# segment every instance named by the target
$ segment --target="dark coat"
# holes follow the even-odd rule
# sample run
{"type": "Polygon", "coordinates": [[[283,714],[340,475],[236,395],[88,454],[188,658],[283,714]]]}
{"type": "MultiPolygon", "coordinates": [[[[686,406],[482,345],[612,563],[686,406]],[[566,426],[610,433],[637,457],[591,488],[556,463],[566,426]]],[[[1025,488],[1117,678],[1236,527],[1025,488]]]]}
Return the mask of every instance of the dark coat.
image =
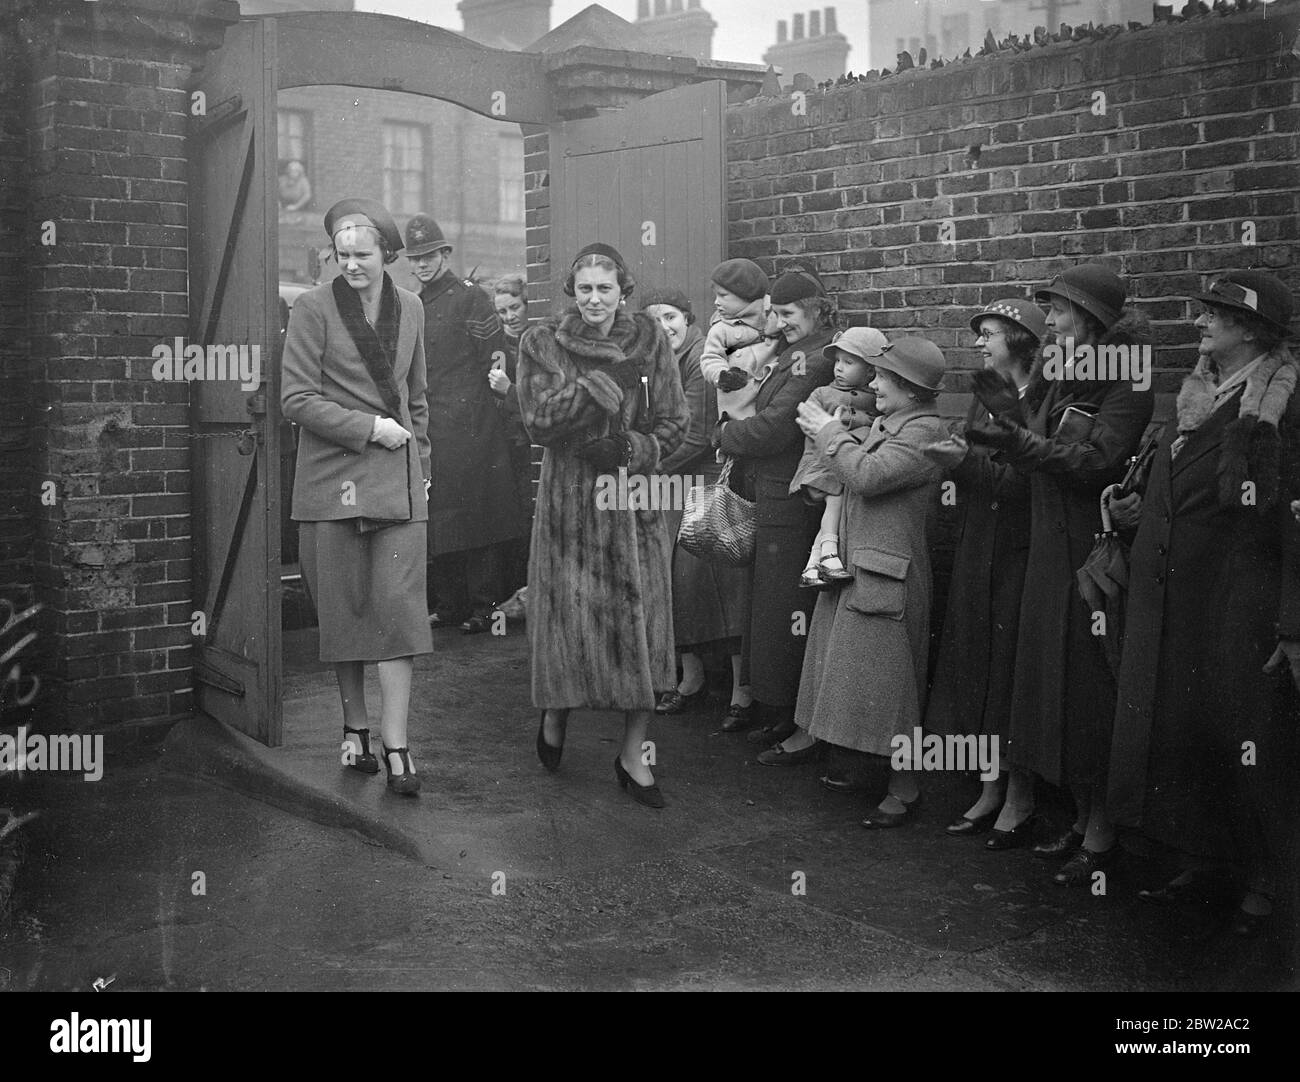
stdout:
{"type": "MultiPolygon", "coordinates": [[[[720,562],[699,559],[674,543],[672,565],[674,631],[678,649],[693,648],[725,640],[737,640],[743,635],[748,613],[749,569],[729,566],[720,562]]],[[[716,387],[704,377],[699,363],[706,339],[698,327],[690,326],[681,348],[676,351],[684,393],[691,413],[690,427],[680,446],[660,464],[663,472],[685,475],[684,486],[715,483],[721,470],[709,437],[718,413],[716,387]]],[[[671,538],[676,538],[682,516],[681,509],[665,512],[671,538]]]]}
{"type": "Polygon", "coordinates": [[[847,432],[838,424],[827,424],[814,438],[823,461],[844,487],[840,529],[840,550],[854,580],[819,593],[804,660],[794,720],[813,736],[837,746],[879,755],[890,755],[892,738],[921,724],[929,643],[931,575],[926,533],[927,518],[936,499],[942,468],[926,457],[923,448],[947,437],[947,428],[930,406],[921,406],[879,418],[871,428],[847,432]]]}
{"type": "Polygon", "coordinates": [[[509,387],[502,395],[492,391],[499,412],[502,418],[504,432],[509,443],[514,446],[530,447],[531,441],[521,419],[517,390],[517,371],[519,344],[520,339],[509,335],[503,331],[503,339],[506,357],[503,369],[510,383],[509,387]]]}
{"type": "MultiPolygon", "coordinates": [[[[964,461],[950,472],[957,514],[956,547],[946,612],[926,717],[926,727],[938,733],[998,735],[1003,742],[1007,738],[1021,601],[1030,542],[1030,488],[1027,476],[998,461],[983,448],[973,447],[964,461]]],[[[989,414],[976,399],[966,417],[968,424],[989,414]]]]}
{"type": "Polygon", "coordinates": [[[493,363],[507,354],[502,330],[491,300],[483,290],[446,272],[422,289],[420,296],[425,308],[425,346],[428,363],[429,433],[432,446],[433,472],[429,503],[429,552],[431,556],[474,549],[526,535],[527,524],[519,503],[504,429],[486,377],[493,363]]]}
{"type": "Polygon", "coordinates": [[[798,620],[807,631],[813,599],[798,584],[821,513],[788,490],[804,449],[804,437],[795,420],[798,404],[833,378],[834,364],[821,354],[834,332],[825,327],[782,349],[773,370],[763,383],[756,398],[754,416],[725,423],[718,439],[724,453],[737,456],[756,500],[756,553],[751,580],[751,615],[742,650],[742,680],[747,679],[755,698],[767,706],[789,708],[796,702],[807,636],[793,632],[798,620]]]}
{"type": "Polygon", "coordinates": [[[681,441],[690,421],[676,363],[664,333],[648,316],[619,310],[608,337],[599,337],[575,311],[528,329],[521,339],[518,389],[523,419],[534,442],[544,447],[530,555],[527,627],[531,642],[533,703],[539,708],[652,709],[658,693],[676,686],[670,580],[671,543],[662,511],[602,509],[595,496],[601,470],[574,455],[575,448],[620,430],[633,446],[628,474],[652,474],[681,441]],[[640,390],[624,395],[603,368],[626,358],[635,361],[649,383],[651,421],[649,433],[632,430],[641,400],[640,390]],[[598,402],[612,395],[620,402],[617,414],[607,413],[598,402]]]}
{"type": "MultiPolygon", "coordinates": [[[[1028,428],[1048,440],[1046,458],[1021,458],[1010,463],[1029,475],[1031,498],[1030,548],[1022,598],[1007,756],[1013,765],[1034,772],[1052,784],[1093,785],[1103,783],[1114,714],[1115,683],[1099,639],[1092,634],[1091,613],[1078,592],[1076,573],[1090,553],[1100,527],[1100,491],[1123,477],[1128,459],[1135,454],[1154,410],[1152,391],[1136,391],[1128,381],[1045,381],[1039,372],[1027,391],[1028,428]],[[1056,438],[1065,409],[1076,404],[1095,412],[1083,439],[1074,428],[1056,438]]],[[[1102,344],[1130,344],[1148,341],[1146,319],[1128,309],[1102,344]]]]}
{"type": "Polygon", "coordinates": [[[330,281],[301,294],[293,306],[283,348],[281,406],[285,419],[301,425],[292,500],[292,518],[297,521],[322,521],[364,517],[385,520],[425,521],[428,516],[423,483],[430,470],[422,312],[417,295],[395,286],[401,310],[393,372],[402,408],[397,420],[416,437],[394,452],[368,441],[377,416],[392,417],[339,312],[330,281]],[[354,499],[343,500],[344,484],[351,483],[354,499]]]}
{"type": "MultiPolygon", "coordinates": [[[[1133,545],[1109,785],[1109,809],[1113,817],[1181,850],[1219,860],[1261,858],[1253,832],[1293,832],[1297,701],[1287,666],[1272,675],[1262,671],[1280,636],[1300,639],[1300,531],[1287,505],[1300,496],[1300,396],[1293,396],[1279,426],[1283,448],[1276,500],[1268,501],[1259,441],[1253,446],[1243,476],[1258,481],[1259,503],[1245,507],[1238,484],[1220,493],[1220,476],[1234,469],[1233,429],[1239,426],[1240,390],[1212,413],[1189,437],[1176,459],[1169,456],[1177,425],[1168,423],[1152,468],[1133,545]],[[1255,744],[1255,766],[1243,764],[1243,741],[1255,744]]],[[[1275,864],[1286,842],[1269,845],[1275,864]]]]}

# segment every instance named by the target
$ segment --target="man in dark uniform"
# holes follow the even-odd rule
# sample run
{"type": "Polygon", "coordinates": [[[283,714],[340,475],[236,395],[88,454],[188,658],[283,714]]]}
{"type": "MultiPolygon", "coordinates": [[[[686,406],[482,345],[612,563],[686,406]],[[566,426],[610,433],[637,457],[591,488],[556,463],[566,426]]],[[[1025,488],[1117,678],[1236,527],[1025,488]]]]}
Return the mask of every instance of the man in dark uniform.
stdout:
{"type": "Polygon", "coordinates": [[[425,349],[428,371],[429,435],[432,446],[432,482],[429,505],[430,607],[434,627],[458,625],[467,633],[487,632],[492,606],[503,598],[501,546],[525,535],[528,525],[517,500],[507,439],[489,387],[488,370],[506,356],[506,343],[494,306],[484,290],[452,273],[447,262],[452,249],[433,217],[417,213],[406,226],[406,254],[411,261],[425,308],[425,349]]]}

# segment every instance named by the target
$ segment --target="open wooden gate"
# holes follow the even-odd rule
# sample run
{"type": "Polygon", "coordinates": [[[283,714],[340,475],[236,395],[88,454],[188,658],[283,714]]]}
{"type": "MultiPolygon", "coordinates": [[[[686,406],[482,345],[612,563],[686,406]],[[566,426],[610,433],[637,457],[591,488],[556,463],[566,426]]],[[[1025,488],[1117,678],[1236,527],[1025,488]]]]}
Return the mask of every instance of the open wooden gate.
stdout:
{"type": "Polygon", "coordinates": [[[195,707],[272,747],[281,743],[280,491],[279,470],[280,426],[276,123],[276,41],[274,20],[242,22],[228,31],[223,47],[210,56],[196,89],[204,95],[206,116],[197,117],[191,145],[190,262],[191,325],[189,342],[205,348],[246,347],[259,352],[261,385],[246,389],[239,378],[197,380],[190,384],[195,598],[206,633],[195,638],[195,707]]]}
{"type": "Polygon", "coordinates": [[[594,240],[614,245],[623,255],[641,291],[664,285],[678,287],[691,299],[700,322],[705,326],[713,303],[709,274],[725,256],[725,166],[724,127],[727,88],[722,81],[709,81],[654,94],[619,111],[553,126],[550,135],[553,297],[559,299],[572,254],[594,240]]]}
{"type": "Polygon", "coordinates": [[[278,209],[276,126],[277,89],[334,84],[427,95],[509,123],[549,125],[551,134],[552,248],[558,256],[554,272],[563,280],[565,254],[596,238],[622,249],[643,288],[670,283],[686,290],[703,316],[712,308],[707,275],[724,254],[724,84],[716,80],[656,94],[616,113],[562,124],[557,120],[545,54],[493,50],[436,27],[373,14],[322,12],[246,19],[228,31],[223,46],[209,56],[195,88],[205,96],[206,115],[196,119],[190,152],[190,344],[205,347],[259,347],[262,382],[254,391],[234,380],[191,383],[195,602],[207,627],[195,646],[196,708],[273,747],[281,743],[281,549],[279,452],[281,440],[278,209]]]}

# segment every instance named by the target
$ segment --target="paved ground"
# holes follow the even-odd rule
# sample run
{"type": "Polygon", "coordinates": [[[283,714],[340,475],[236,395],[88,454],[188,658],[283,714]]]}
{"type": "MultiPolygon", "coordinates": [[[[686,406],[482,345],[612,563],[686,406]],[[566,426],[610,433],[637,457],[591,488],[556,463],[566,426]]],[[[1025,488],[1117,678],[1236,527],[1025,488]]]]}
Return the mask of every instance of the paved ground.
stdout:
{"type": "MultiPolygon", "coordinates": [[[[670,805],[659,813],[637,806],[614,786],[612,765],[620,723],[612,714],[574,718],[561,772],[551,777],[535,762],[525,642],[514,630],[504,640],[438,632],[436,654],[418,664],[412,741],[427,788],[419,802],[389,797],[382,782],[339,770],[336,692],[318,665],[293,660],[286,682],[286,744],[265,750],[198,722],[175,728],[164,746],[119,756],[98,784],[29,780],[8,802],[49,809],[32,833],[7,929],[0,932],[0,989],[73,989],[110,976],[121,989],[668,989],[1137,990],[1276,988],[1294,986],[1267,963],[1265,944],[1228,944],[1209,914],[1181,924],[1136,902],[1135,889],[1152,879],[1152,867],[1135,858],[1113,875],[1104,898],[1058,888],[1028,853],[988,854],[979,843],[944,837],[941,825],[967,802],[973,782],[927,778],[923,816],[901,830],[871,834],[857,825],[869,802],[823,791],[812,767],[778,771],[754,764],[750,745],[716,730],[721,706],[656,725],[657,773],[670,805]],[[806,877],[806,895],[791,893],[795,872],[806,877]]],[[[310,635],[290,635],[294,657],[310,656],[310,635]]]]}

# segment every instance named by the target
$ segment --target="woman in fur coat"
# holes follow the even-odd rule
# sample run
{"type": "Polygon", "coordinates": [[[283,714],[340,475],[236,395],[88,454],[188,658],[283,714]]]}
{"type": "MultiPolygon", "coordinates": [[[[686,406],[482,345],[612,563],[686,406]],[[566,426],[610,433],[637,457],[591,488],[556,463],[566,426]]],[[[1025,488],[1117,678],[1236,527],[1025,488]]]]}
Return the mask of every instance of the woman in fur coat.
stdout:
{"type": "Polygon", "coordinates": [[[1266,928],[1277,896],[1288,894],[1287,871],[1295,866],[1295,801],[1296,677],[1300,670],[1300,530],[1287,505],[1300,494],[1300,404],[1297,362],[1283,344],[1293,305],[1285,285],[1268,273],[1251,271],[1224,274],[1197,298],[1206,305],[1198,320],[1200,359],[1178,393],[1177,420],[1164,431],[1144,494],[1110,504],[1123,521],[1136,521],[1109,785],[1113,818],[1179,850],[1188,869],[1167,885],[1141,894],[1145,901],[1168,905],[1205,898],[1207,888],[1227,899],[1235,882],[1241,904],[1231,930],[1247,937],[1266,928]]]}
{"type": "Polygon", "coordinates": [[[1115,700],[1115,682],[1092,616],[1077,587],[1076,573],[1086,560],[1101,528],[1099,498],[1103,488],[1122,479],[1129,458],[1136,453],[1154,409],[1148,369],[1145,388],[1131,380],[1132,370],[1112,379],[1096,378],[1100,346],[1139,347],[1149,342],[1145,317],[1125,307],[1126,287],[1111,271],[1097,264],[1083,264],[1064,271],[1034,297],[1050,304],[1046,325],[1055,337],[1022,402],[1010,381],[996,395],[978,384],[975,391],[993,415],[991,422],[968,425],[967,440],[999,451],[999,458],[1029,476],[1031,510],[1030,543],[1022,600],[1006,754],[1014,770],[1008,785],[997,848],[1014,848],[1032,841],[1034,800],[1031,774],[1069,790],[1077,816],[1070,830],[1034,848],[1042,859],[1066,859],[1053,878],[1060,885],[1090,884],[1093,872],[1109,867],[1118,856],[1114,827],[1106,815],[1105,786],[1115,700]]]}
{"type": "Polygon", "coordinates": [[[548,770],[558,769],[569,711],[576,708],[625,711],[624,742],[614,764],[617,779],[641,803],[660,808],[664,804],[649,766],[642,761],[642,746],[658,695],[676,684],[671,596],[671,541],[662,511],[612,506],[598,495],[624,468],[628,475],[653,475],[683,439],[690,420],[676,361],[664,332],[644,313],[629,313],[622,304],[635,285],[620,254],[609,245],[591,244],[578,253],[564,288],[577,307],[523,333],[517,372],[521,417],[533,441],[544,448],[529,565],[528,628],[531,642],[533,703],[542,711],[536,744],[539,757],[548,770]]]}

